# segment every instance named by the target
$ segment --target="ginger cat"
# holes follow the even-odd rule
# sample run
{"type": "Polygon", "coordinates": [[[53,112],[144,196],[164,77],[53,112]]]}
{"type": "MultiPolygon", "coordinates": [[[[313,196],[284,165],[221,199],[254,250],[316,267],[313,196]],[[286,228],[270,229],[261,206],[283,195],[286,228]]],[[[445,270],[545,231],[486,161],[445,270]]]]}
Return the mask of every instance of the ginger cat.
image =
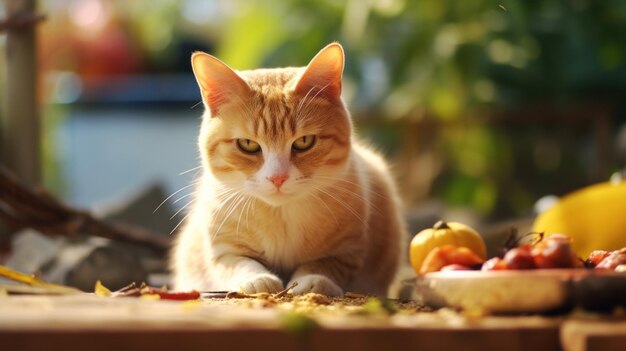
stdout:
{"type": "Polygon", "coordinates": [[[343,48],[334,42],[321,50],[306,67],[235,71],[213,56],[200,52],[192,54],[192,66],[206,107],[199,136],[202,172],[188,219],[176,242],[172,257],[173,280],[175,288],[181,290],[241,290],[246,293],[277,292],[297,281],[293,292],[299,294],[311,292],[338,296],[349,290],[385,296],[401,260],[401,243],[405,237],[398,199],[387,165],[379,155],[354,140],[351,119],[340,97],[344,62],[343,48]]]}

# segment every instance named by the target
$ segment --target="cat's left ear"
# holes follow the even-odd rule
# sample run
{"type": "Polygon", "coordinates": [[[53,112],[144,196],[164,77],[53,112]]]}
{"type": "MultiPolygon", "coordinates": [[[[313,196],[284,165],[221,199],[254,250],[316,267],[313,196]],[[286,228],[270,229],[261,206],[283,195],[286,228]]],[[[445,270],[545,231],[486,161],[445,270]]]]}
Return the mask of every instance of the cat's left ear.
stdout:
{"type": "Polygon", "coordinates": [[[222,105],[232,100],[239,100],[244,101],[250,96],[251,90],[245,81],[233,70],[223,62],[215,57],[203,52],[194,52],[191,58],[193,71],[201,91],[203,102],[210,109],[212,116],[217,116],[222,105]]]}
{"type": "Polygon", "coordinates": [[[313,58],[296,84],[295,92],[303,96],[316,94],[333,100],[339,99],[341,95],[342,83],[342,75],[344,67],[344,52],[342,46],[338,43],[333,43],[328,45],[324,48],[313,58]]]}

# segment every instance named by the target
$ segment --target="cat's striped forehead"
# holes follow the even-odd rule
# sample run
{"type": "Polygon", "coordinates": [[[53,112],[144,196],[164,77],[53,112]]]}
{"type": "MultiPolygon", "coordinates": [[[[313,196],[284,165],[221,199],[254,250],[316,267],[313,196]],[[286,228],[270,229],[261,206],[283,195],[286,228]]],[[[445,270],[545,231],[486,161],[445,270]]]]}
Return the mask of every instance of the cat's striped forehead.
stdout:
{"type": "Polygon", "coordinates": [[[283,94],[271,96],[260,94],[254,98],[255,101],[252,107],[252,115],[249,122],[252,130],[256,137],[261,137],[267,141],[279,142],[287,138],[291,138],[296,135],[298,126],[293,101],[283,94]]]}
{"type": "Polygon", "coordinates": [[[253,92],[253,96],[249,102],[249,122],[251,131],[255,137],[260,138],[269,143],[277,143],[297,136],[300,125],[298,114],[304,112],[298,109],[299,98],[292,95],[294,81],[301,73],[302,68],[279,68],[275,69],[262,69],[239,72],[253,92]]]}

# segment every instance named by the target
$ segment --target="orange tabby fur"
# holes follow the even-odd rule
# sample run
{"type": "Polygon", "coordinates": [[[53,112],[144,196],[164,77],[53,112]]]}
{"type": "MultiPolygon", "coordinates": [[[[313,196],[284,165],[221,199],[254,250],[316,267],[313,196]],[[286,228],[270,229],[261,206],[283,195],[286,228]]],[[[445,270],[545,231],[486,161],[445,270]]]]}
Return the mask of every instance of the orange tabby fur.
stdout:
{"type": "Polygon", "coordinates": [[[175,288],[183,290],[242,290],[248,293],[278,291],[294,281],[298,282],[295,293],[315,292],[338,296],[349,290],[385,295],[399,265],[404,228],[399,210],[398,199],[388,168],[380,156],[353,139],[349,114],[340,98],[344,60],[341,46],[335,43],[324,48],[307,67],[268,69],[236,72],[212,56],[195,52],[192,62],[206,108],[199,139],[203,170],[191,212],[173,250],[172,264],[175,288]],[[237,145],[237,139],[249,139],[259,144],[262,150],[255,154],[243,152],[237,145]],[[293,143],[304,136],[315,136],[315,142],[309,150],[300,152],[292,148],[293,143]]]}

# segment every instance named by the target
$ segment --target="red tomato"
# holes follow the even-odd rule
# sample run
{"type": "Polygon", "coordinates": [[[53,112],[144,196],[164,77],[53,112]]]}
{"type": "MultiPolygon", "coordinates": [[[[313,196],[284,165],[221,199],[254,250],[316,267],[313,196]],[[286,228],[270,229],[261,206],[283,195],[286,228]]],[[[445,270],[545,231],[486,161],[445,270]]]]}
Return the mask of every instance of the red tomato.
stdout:
{"type": "Polygon", "coordinates": [[[532,249],[531,253],[534,259],[534,262],[537,268],[572,268],[580,266],[579,260],[574,254],[570,243],[572,239],[561,234],[553,234],[539,243],[532,249]]]}
{"type": "Polygon", "coordinates": [[[531,246],[525,245],[510,250],[505,254],[503,259],[506,269],[519,270],[532,269],[536,268],[534,258],[531,253],[531,246]]]}
{"type": "Polygon", "coordinates": [[[591,252],[587,260],[589,262],[596,266],[610,254],[611,252],[606,251],[602,250],[596,250],[592,252],[591,252]]]}
{"type": "Polygon", "coordinates": [[[604,269],[613,270],[621,265],[626,265],[626,248],[621,248],[623,249],[617,250],[612,252],[597,265],[595,269],[604,269]]]}

